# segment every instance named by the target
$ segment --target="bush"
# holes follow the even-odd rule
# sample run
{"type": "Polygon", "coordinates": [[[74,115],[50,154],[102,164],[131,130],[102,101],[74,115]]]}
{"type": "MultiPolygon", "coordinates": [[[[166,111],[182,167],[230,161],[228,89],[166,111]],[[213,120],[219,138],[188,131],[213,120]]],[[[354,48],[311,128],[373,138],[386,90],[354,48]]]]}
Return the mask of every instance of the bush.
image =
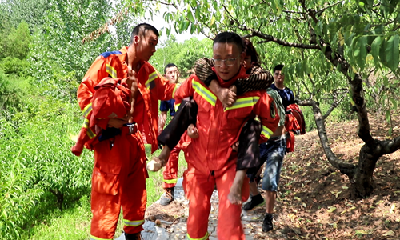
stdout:
{"type": "Polygon", "coordinates": [[[73,144],[69,134],[76,134],[80,129],[81,123],[80,112],[76,102],[72,103],[67,103],[50,98],[39,96],[31,96],[23,99],[23,105],[27,107],[14,114],[10,120],[0,116],[0,239],[20,239],[22,232],[26,232],[33,225],[39,221],[44,214],[57,208],[64,208],[86,194],[90,194],[90,179],[93,163],[92,153],[85,151],[82,157],[76,157],[70,152],[70,148],[73,144]]]}
{"type": "Polygon", "coordinates": [[[22,77],[26,76],[30,67],[30,63],[27,60],[23,59],[22,60],[18,58],[9,57],[5,57],[7,58],[2,59],[0,63],[0,68],[7,74],[15,74],[21,77],[22,77]]]}

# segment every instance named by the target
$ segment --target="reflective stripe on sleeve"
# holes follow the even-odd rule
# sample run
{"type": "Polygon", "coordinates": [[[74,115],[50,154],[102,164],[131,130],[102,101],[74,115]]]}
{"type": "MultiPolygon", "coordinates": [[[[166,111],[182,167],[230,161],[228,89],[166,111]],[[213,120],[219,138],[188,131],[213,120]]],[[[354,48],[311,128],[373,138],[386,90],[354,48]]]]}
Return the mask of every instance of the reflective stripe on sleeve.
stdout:
{"type": "Polygon", "coordinates": [[[82,111],[83,117],[84,117],[86,118],[92,109],[92,103],[89,103],[82,111]]]}
{"type": "Polygon", "coordinates": [[[107,64],[106,65],[106,72],[113,78],[117,78],[117,72],[111,65],[107,64]]]}
{"type": "Polygon", "coordinates": [[[172,98],[174,98],[175,91],[178,89],[181,84],[180,83],[176,83],[172,94],[172,98]]]}
{"type": "Polygon", "coordinates": [[[263,135],[267,138],[269,139],[271,134],[273,134],[273,131],[272,131],[268,128],[266,126],[262,126],[262,135],[263,135]]]}
{"type": "Polygon", "coordinates": [[[151,83],[158,77],[158,73],[156,71],[150,74],[148,79],[145,84],[147,89],[150,89],[151,87],[151,83]]]}
{"type": "Polygon", "coordinates": [[[243,98],[238,98],[235,103],[231,106],[226,108],[225,110],[232,110],[245,107],[253,106],[258,102],[259,98],[260,97],[247,97],[243,98]]]}
{"type": "Polygon", "coordinates": [[[89,119],[85,119],[83,123],[82,127],[86,128],[86,135],[88,135],[90,139],[94,138],[96,135],[90,128],[90,124],[89,119]]]}
{"type": "Polygon", "coordinates": [[[215,106],[217,98],[213,93],[199,83],[192,79],[192,84],[194,91],[213,106],[215,106]]]}
{"type": "Polygon", "coordinates": [[[174,107],[175,111],[178,111],[178,109],[180,105],[180,103],[178,104],[174,104],[174,107]]]}
{"type": "Polygon", "coordinates": [[[139,226],[143,224],[144,223],[144,219],[142,220],[132,221],[125,219],[123,219],[123,223],[124,222],[126,226],[139,226]]]}

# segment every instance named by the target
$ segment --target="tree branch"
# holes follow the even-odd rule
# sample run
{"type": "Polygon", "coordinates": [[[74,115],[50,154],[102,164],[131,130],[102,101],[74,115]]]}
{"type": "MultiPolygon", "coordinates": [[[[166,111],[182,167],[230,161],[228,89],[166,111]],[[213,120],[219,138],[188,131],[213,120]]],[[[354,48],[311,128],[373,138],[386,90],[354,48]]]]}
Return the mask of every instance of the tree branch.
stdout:
{"type": "Polygon", "coordinates": [[[400,137],[398,137],[394,139],[389,141],[388,140],[384,141],[381,142],[382,149],[382,153],[385,154],[390,154],[400,149],[400,137]]]}
{"type": "Polygon", "coordinates": [[[286,13],[301,14],[302,15],[306,13],[304,12],[299,12],[291,10],[281,10],[286,13]]]}
{"type": "Polygon", "coordinates": [[[244,37],[249,38],[257,36],[258,37],[265,40],[261,42],[274,42],[282,46],[294,47],[298,48],[307,49],[314,49],[321,50],[320,46],[316,45],[311,45],[299,43],[287,42],[277,38],[273,37],[272,35],[264,34],[253,29],[251,29],[245,26],[238,26],[239,29],[245,31],[250,31],[251,33],[244,36],[244,37]]]}
{"type": "Polygon", "coordinates": [[[343,2],[344,1],[339,1],[335,3],[334,4],[328,5],[325,7],[317,11],[315,15],[318,16],[322,14],[323,12],[329,8],[334,6],[338,4],[343,2]]]}
{"type": "Polygon", "coordinates": [[[354,79],[350,81],[350,89],[353,100],[357,108],[359,126],[358,127],[358,135],[371,149],[375,148],[376,142],[372,137],[370,131],[370,126],[368,118],[368,116],[366,108],[366,103],[363,96],[363,92],[362,79],[360,75],[359,74],[355,74],[354,79]]]}
{"type": "Polygon", "coordinates": [[[129,10],[130,7],[134,7],[136,4],[137,3],[133,2],[132,3],[128,5],[115,16],[116,17],[111,18],[111,20],[107,22],[96,30],[92,32],[86,37],[85,36],[82,40],[82,44],[84,44],[86,42],[94,40],[101,36],[103,34],[107,32],[109,32],[108,26],[112,26],[122,21],[124,16],[128,14],[129,10]]]}
{"type": "Polygon", "coordinates": [[[343,100],[345,96],[344,94],[339,100],[338,97],[338,93],[335,91],[333,95],[334,100],[327,112],[323,115],[323,120],[325,121],[326,119],[331,113],[343,100]]]}
{"type": "Polygon", "coordinates": [[[336,156],[332,151],[326,134],[325,121],[319,108],[318,103],[311,99],[307,99],[309,100],[299,101],[297,105],[304,106],[312,106],[314,114],[314,119],[317,126],[318,133],[322,147],[325,153],[327,158],[331,165],[337,169],[342,173],[347,175],[351,179],[354,177],[356,166],[351,163],[345,162],[336,157],[336,156]]]}
{"type": "Polygon", "coordinates": [[[171,6],[172,6],[176,9],[178,10],[178,6],[174,3],[171,3],[159,1],[157,0],[158,1],[152,0],[147,0],[150,1],[154,1],[164,5],[171,6]]]}

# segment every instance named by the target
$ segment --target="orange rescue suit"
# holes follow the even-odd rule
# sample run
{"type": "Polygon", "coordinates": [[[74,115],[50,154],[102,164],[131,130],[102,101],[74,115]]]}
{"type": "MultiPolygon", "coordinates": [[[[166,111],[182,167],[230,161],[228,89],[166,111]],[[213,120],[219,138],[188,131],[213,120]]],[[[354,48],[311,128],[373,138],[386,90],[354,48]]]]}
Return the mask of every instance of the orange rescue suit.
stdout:
{"type": "MultiPolygon", "coordinates": [[[[217,185],[219,201],[218,226],[218,240],[232,240],[245,239],[241,222],[241,206],[230,203],[227,197],[236,172],[237,154],[231,147],[238,139],[242,127],[250,117],[258,116],[262,124],[262,142],[266,142],[277,127],[279,119],[274,101],[265,91],[253,91],[240,95],[234,105],[225,109],[217,98],[204,83],[200,81],[196,75],[192,75],[175,91],[175,104],[180,104],[184,98],[193,97],[198,106],[197,125],[199,137],[191,140],[190,144],[187,148],[185,154],[188,167],[184,174],[183,187],[190,204],[189,209],[189,217],[187,221],[187,238],[192,239],[206,239],[210,235],[207,231],[210,208],[210,200],[215,184],[217,185]]],[[[243,183],[243,202],[247,199],[249,194],[248,179],[243,183]]],[[[242,68],[237,78],[246,76],[244,68],[242,68]]],[[[219,79],[219,83],[225,87],[226,83],[219,79]]],[[[233,84],[235,79],[228,83],[233,84]]]]}
{"type": "Polygon", "coordinates": [[[93,150],[94,145],[97,143],[99,132],[100,134],[100,128],[105,129],[109,118],[123,118],[130,109],[130,102],[129,100],[131,92],[126,83],[126,79],[104,78],[99,84],[94,87],[95,92],[90,107],[84,110],[84,117],[85,119],[81,130],[79,133],[77,142],[71,149],[72,153],[77,156],[81,155],[84,145],[88,150],[93,150]],[[100,127],[96,128],[96,126],[100,127]]]}
{"type": "Polygon", "coordinates": [[[190,143],[191,142],[191,138],[185,133],[181,138],[177,145],[170,151],[170,155],[168,161],[164,170],[163,171],[163,178],[162,187],[165,189],[174,187],[177,183],[178,179],[179,153],[182,151],[186,152],[186,149],[190,143]]]}
{"type": "MultiPolygon", "coordinates": [[[[148,62],[142,62],[138,74],[138,85],[139,93],[135,101],[133,118],[139,129],[126,126],[120,129],[120,134],[100,142],[94,145],[94,167],[92,179],[91,204],[91,209],[93,216],[91,223],[91,239],[113,239],[120,212],[122,207],[124,230],[127,234],[133,234],[141,231],[146,207],[146,179],[147,175],[146,166],[146,157],[143,139],[152,146],[152,152],[158,148],[157,137],[158,100],[172,99],[175,85],[160,76],[148,62]]],[[[91,108],[95,91],[94,87],[99,84],[102,79],[107,77],[114,78],[127,78],[127,46],[120,50],[101,54],[94,62],[86,74],[78,90],[78,103],[82,110],[87,110],[91,108]]],[[[103,128],[108,124],[103,122],[103,128]]]]}

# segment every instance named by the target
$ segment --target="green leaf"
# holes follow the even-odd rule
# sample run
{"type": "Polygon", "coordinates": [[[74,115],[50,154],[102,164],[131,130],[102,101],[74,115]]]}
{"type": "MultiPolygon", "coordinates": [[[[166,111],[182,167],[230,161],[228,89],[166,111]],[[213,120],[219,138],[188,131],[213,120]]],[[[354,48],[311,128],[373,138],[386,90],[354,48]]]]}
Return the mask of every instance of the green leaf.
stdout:
{"type": "Polygon", "coordinates": [[[282,13],[282,6],[280,5],[279,0],[274,0],[275,5],[277,12],[276,14],[279,15],[282,13]]]}
{"type": "Polygon", "coordinates": [[[186,17],[190,20],[188,21],[190,21],[194,23],[194,17],[191,11],[189,10],[188,9],[186,17]]]}
{"type": "Polygon", "coordinates": [[[191,23],[190,28],[190,34],[193,34],[195,32],[196,28],[195,24],[193,23],[191,23]]]}
{"type": "Polygon", "coordinates": [[[386,110],[386,122],[389,123],[390,123],[390,119],[391,115],[390,114],[390,110],[386,110]]]}
{"type": "Polygon", "coordinates": [[[215,18],[213,15],[210,21],[210,25],[208,26],[213,26],[215,22],[215,18]]]}
{"type": "Polygon", "coordinates": [[[327,212],[331,213],[334,212],[337,208],[334,206],[328,206],[327,212]]]}
{"type": "Polygon", "coordinates": [[[386,48],[386,61],[388,65],[389,68],[394,72],[397,70],[399,62],[399,35],[397,34],[392,36],[391,37],[387,43],[386,48]]]}
{"type": "Polygon", "coordinates": [[[372,42],[371,47],[371,53],[374,58],[375,65],[377,65],[379,57],[379,52],[383,39],[380,35],[379,37],[375,38],[376,39],[372,42]]]}
{"type": "Polygon", "coordinates": [[[302,66],[303,66],[301,62],[298,62],[296,65],[296,73],[298,74],[295,74],[299,77],[303,76],[303,71],[302,66]]]}
{"type": "Polygon", "coordinates": [[[386,56],[386,51],[387,41],[384,39],[382,39],[382,43],[379,51],[379,55],[380,61],[386,65],[387,65],[386,56]]]}
{"type": "Polygon", "coordinates": [[[393,98],[390,98],[391,103],[392,102],[394,110],[395,109],[399,108],[398,107],[398,103],[397,100],[392,97],[393,98]]]}
{"type": "Polygon", "coordinates": [[[218,1],[213,1],[213,5],[214,9],[218,9],[218,1]]]}
{"type": "Polygon", "coordinates": [[[359,43],[358,45],[360,52],[359,56],[357,60],[358,60],[358,65],[361,69],[362,70],[364,69],[366,60],[366,54],[367,48],[366,50],[367,44],[367,37],[365,36],[363,36],[359,38],[359,43]]]}

